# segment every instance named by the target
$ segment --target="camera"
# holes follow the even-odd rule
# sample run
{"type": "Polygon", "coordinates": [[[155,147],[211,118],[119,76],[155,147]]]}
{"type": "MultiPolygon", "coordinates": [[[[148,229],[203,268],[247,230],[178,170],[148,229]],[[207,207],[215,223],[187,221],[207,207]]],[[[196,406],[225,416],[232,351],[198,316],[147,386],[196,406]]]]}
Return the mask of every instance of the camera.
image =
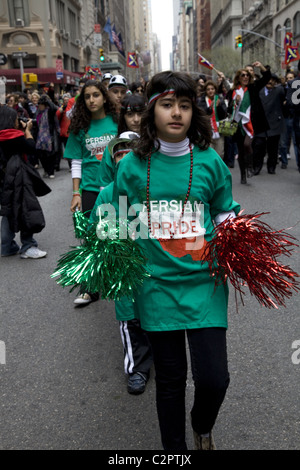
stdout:
{"type": "MultiPolygon", "coordinates": [[[[27,122],[31,119],[24,117],[19,117],[18,120],[20,124],[22,122],[27,124],[27,122]]],[[[33,124],[37,122],[37,120],[36,119],[32,119],[32,122],[33,124]]]]}

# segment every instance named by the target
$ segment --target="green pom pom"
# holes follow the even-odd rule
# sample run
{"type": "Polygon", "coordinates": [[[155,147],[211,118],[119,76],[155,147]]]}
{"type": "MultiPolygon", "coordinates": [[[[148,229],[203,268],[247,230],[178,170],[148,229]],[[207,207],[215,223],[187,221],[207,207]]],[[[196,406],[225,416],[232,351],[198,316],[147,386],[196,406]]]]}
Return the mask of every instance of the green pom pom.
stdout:
{"type": "Polygon", "coordinates": [[[133,300],[138,289],[149,276],[145,266],[146,260],[139,245],[128,236],[124,239],[119,237],[121,229],[123,237],[124,231],[124,223],[127,231],[127,221],[114,224],[107,223],[99,227],[96,223],[89,224],[86,230],[81,231],[81,234],[84,239],[82,245],[74,247],[59,259],[56,271],[52,274],[52,278],[60,276],[56,282],[63,287],[71,287],[70,292],[79,286],[89,293],[100,292],[102,299],[117,300],[123,297],[127,297],[133,300]]]}
{"type": "Polygon", "coordinates": [[[79,239],[81,239],[85,238],[87,231],[89,223],[89,219],[80,211],[76,211],[73,215],[73,220],[75,237],[79,239]]]}

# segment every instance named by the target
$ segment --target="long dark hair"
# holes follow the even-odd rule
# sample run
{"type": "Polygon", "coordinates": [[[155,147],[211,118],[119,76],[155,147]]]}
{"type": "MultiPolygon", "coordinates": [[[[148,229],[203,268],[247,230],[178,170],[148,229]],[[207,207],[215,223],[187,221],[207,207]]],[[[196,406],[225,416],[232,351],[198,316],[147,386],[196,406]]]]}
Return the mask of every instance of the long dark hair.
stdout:
{"type": "Polygon", "coordinates": [[[92,113],[88,110],[85,102],[84,95],[86,88],[89,87],[94,86],[99,89],[105,99],[104,108],[106,115],[110,114],[114,116],[112,110],[112,105],[107,92],[107,89],[104,84],[97,80],[88,80],[83,87],[80,94],[76,100],[75,105],[74,111],[69,128],[69,132],[73,132],[76,136],[81,130],[88,131],[92,118],[92,113]]]}
{"type": "Polygon", "coordinates": [[[121,106],[121,110],[119,116],[118,131],[118,135],[128,130],[125,119],[125,115],[130,111],[135,112],[144,112],[146,108],[145,101],[143,97],[139,95],[135,94],[127,94],[122,101],[121,106]]]}
{"type": "Polygon", "coordinates": [[[17,112],[15,109],[11,108],[6,105],[0,105],[0,130],[11,129],[15,129],[16,127],[16,120],[18,116],[17,112]]]}
{"type": "Polygon", "coordinates": [[[253,78],[248,70],[244,68],[242,68],[237,71],[234,77],[233,82],[232,88],[234,89],[238,89],[240,85],[240,81],[241,75],[244,71],[245,72],[249,75],[249,84],[253,83],[253,78]]]}
{"type": "MultiPolygon", "coordinates": [[[[197,106],[196,101],[196,83],[187,73],[168,71],[164,71],[153,76],[147,86],[147,95],[148,101],[154,94],[161,93],[169,89],[175,89],[175,97],[187,97],[191,99],[192,105],[192,118],[191,125],[187,133],[187,136],[192,144],[198,145],[202,149],[207,149],[211,142],[211,127],[209,119],[204,111],[197,106]]],[[[160,146],[157,135],[154,119],[155,99],[152,103],[148,104],[147,108],[142,118],[141,126],[140,137],[135,146],[135,153],[142,159],[146,159],[149,152],[151,152],[154,146],[159,150],[160,146]]]]}

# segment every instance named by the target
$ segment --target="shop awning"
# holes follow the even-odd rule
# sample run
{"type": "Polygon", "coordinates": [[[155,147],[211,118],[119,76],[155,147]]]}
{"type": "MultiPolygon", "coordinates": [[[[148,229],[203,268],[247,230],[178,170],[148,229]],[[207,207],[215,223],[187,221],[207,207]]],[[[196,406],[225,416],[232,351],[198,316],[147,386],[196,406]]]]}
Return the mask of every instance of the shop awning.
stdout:
{"type": "MultiPolygon", "coordinates": [[[[65,70],[63,72],[63,78],[59,79],[57,77],[55,68],[25,68],[23,73],[32,73],[37,75],[39,84],[44,84],[50,82],[57,84],[66,85],[76,85],[81,75],[77,73],[72,72],[65,70]]],[[[5,77],[7,85],[21,85],[21,74],[20,69],[6,69],[0,68],[0,78],[5,77]]]]}

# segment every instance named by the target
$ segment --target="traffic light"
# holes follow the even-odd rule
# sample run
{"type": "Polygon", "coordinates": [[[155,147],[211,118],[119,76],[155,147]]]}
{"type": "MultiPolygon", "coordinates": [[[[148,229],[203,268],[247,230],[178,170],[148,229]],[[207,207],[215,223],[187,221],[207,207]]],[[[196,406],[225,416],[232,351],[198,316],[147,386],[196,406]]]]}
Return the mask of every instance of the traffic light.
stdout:
{"type": "Polygon", "coordinates": [[[236,48],[241,48],[243,44],[242,41],[242,35],[239,35],[235,37],[236,48]]]}
{"type": "Polygon", "coordinates": [[[99,51],[99,57],[101,62],[104,62],[105,61],[104,52],[102,48],[100,48],[99,51]]]}
{"type": "Polygon", "coordinates": [[[22,77],[25,84],[37,83],[38,82],[38,78],[36,74],[30,73],[24,73],[22,77]]]}

